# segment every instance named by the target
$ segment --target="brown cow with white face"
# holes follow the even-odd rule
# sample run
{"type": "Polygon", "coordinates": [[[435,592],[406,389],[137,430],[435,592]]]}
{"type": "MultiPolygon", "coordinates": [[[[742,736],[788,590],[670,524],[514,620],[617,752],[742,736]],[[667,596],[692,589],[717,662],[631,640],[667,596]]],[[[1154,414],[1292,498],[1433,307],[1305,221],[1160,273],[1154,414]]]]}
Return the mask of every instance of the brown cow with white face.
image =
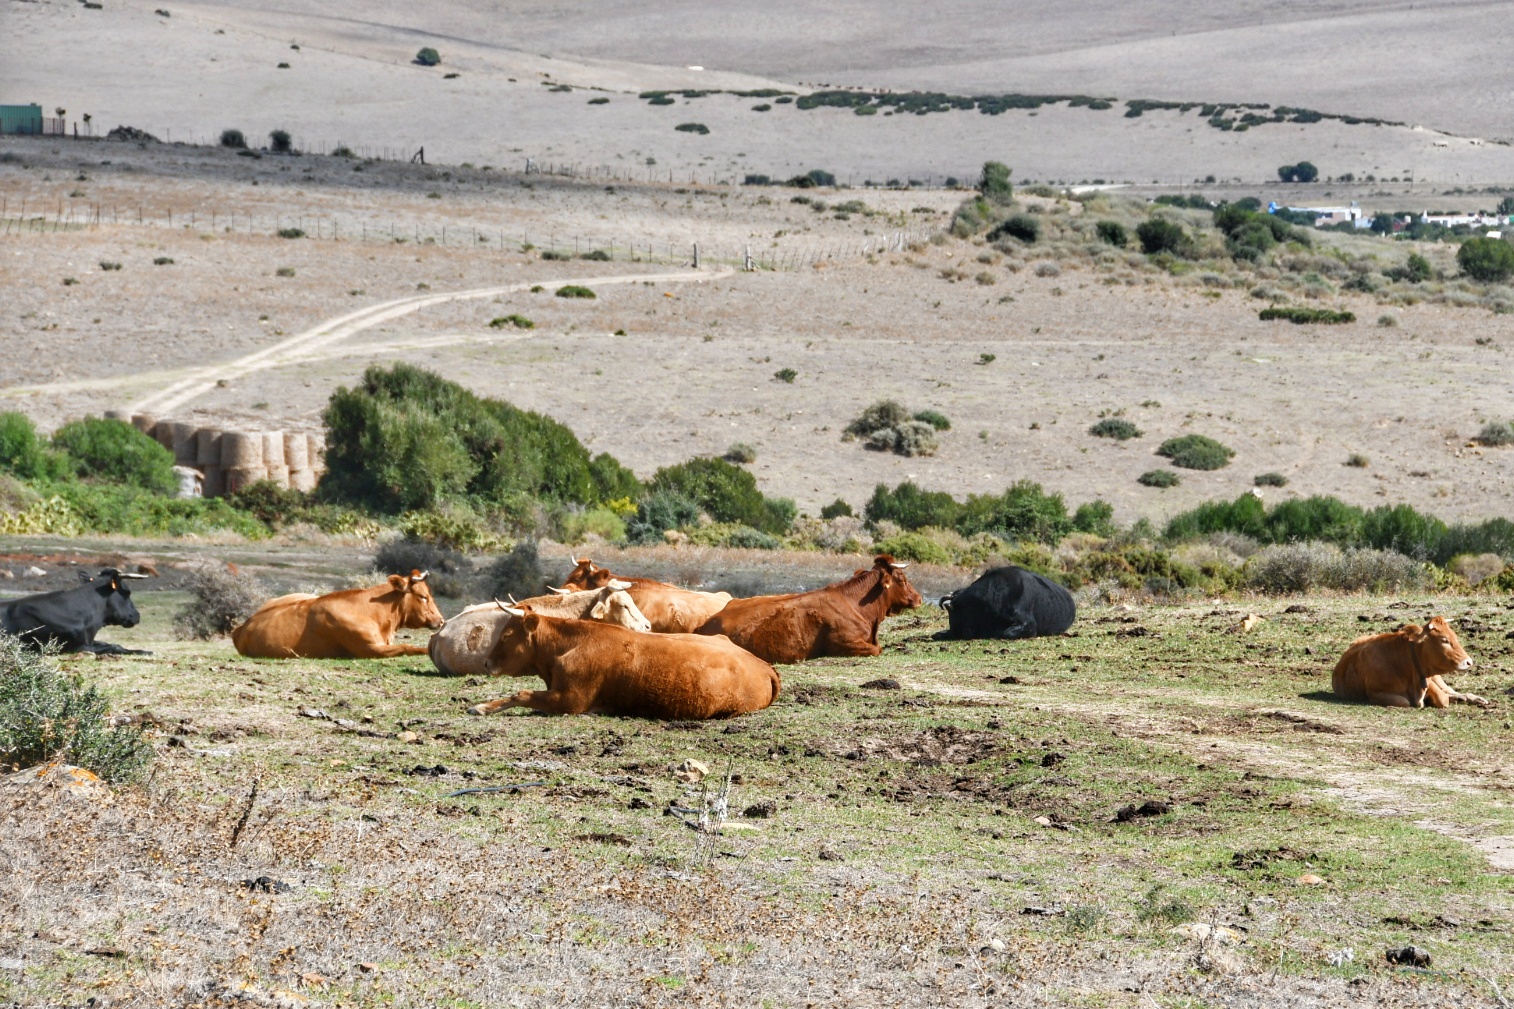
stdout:
{"type": "MultiPolygon", "coordinates": [[[[467,608],[447,621],[446,625],[431,637],[428,650],[432,662],[442,674],[457,676],[493,674],[488,665],[489,657],[505,625],[513,619],[503,603],[496,601],[467,608]]],[[[612,581],[601,589],[573,592],[554,590],[558,594],[536,597],[519,602],[515,606],[531,605],[536,612],[558,617],[601,621],[644,633],[651,632],[650,623],[625,591],[626,583],[612,581]]]]}
{"type": "Polygon", "coordinates": [[[1490,707],[1490,702],[1480,696],[1457,692],[1444,682],[1443,674],[1472,670],[1474,663],[1443,616],[1435,616],[1424,626],[1409,624],[1393,632],[1361,637],[1351,644],[1335,666],[1332,677],[1332,688],[1341,699],[1395,707],[1424,707],[1427,701],[1432,707],[1447,708],[1452,701],[1490,707]]]}
{"type": "Polygon", "coordinates": [[[882,651],[877,641],[878,627],[886,617],[921,605],[922,599],[902,571],[907,566],[886,555],[879,555],[871,568],[857,571],[850,579],[808,592],[734,600],[698,629],[698,634],[722,634],[767,662],[785,664],[822,656],[876,656],[882,651]]]}
{"type": "Polygon", "coordinates": [[[528,690],[468,708],[469,714],[486,715],[515,705],[553,714],[599,713],[676,720],[726,718],[766,708],[776,697],[782,682],[773,667],[724,638],[681,634],[644,634],[607,624],[542,616],[528,609],[508,610],[519,617],[506,625],[489,659],[496,674],[514,676],[538,675],[546,682],[547,690],[528,690]]]}
{"type": "Polygon", "coordinates": [[[422,571],[413,570],[410,576],[394,575],[379,586],[338,591],[324,595],[292,594],[271,600],[231,633],[237,652],[248,657],[277,658],[373,658],[427,654],[426,648],[392,642],[398,628],[439,628],[446,622],[434,602],[422,571]]]}
{"type": "Polygon", "coordinates": [[[727,605],[734,598],[727,592],[714,593],[689,590],[654,580],[612,574],[608,569],[596,566],[589,558],[575,559],[575,566],[563,583],[565,588],[580,589],[598,588],[614,580],[630,583],[628,591],[652,625],[653,631],[660,633],[692,633],[727,605]]]}

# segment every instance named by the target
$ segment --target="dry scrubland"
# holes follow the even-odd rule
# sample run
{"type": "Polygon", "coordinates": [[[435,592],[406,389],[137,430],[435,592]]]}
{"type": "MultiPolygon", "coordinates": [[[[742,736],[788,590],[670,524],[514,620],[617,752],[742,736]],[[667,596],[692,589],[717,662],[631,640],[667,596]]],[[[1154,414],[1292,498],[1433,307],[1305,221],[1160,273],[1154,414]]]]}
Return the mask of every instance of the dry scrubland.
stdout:
{"type": "Polygon", "coordinates": [[[571,1005],[1488,1006],[1513,983],[1507,691],[1514,686],[1514,615],[1497,600],[1330,598],[1173,606],[1112,606],[1087,599],[1073,637],[1029,642],[933,643],[940,616],[927,609],[888,622],[883,657],[785,667],[783,692],[772,709],[732,722],[666,724],[608,718],[466,717],[465,706],[511,689],[498,681],[440,679],[424,661],[247,661],[221,643],[175,642],[168,621],[182,594],[139,592],[144,624],[111,640],[158,649],[153,658],[63,660],[120,698],[117,710],[142,717],[161,754],[150,781],[104,805],[10,793],[0,836],[0,943],[26,970],[0,972],[0,995],[23,1004],[179,1004],[244,997],[256,1004],[571,1005]],[[1433,610],[1454,616],[1480,670],[1455,684],[1505,702],[1492,710],[1397,712],[1334,703],[1325,692],[1331,660],[1351,638],[1433,610]],[[665,811],[714,797],[728,772],[730,823],[722,835],[699,835],[665,811]],[[1391,969],[1382,950],[1414,942],[1434,955],[1431,970],[1391,969]],[[680,784],[670,770],[691,757],[713,767],[712,787],[680,784]],[[1238,940],[1219,946],[1180,931],[1188,922],[1232,929],[1238,940]],[[1230,631],[1249,606],[1266,618],[1250,635],[1230,631]],[[1117,822],[1121,807],[1162,802],[1166,810],[1117,822]],[[461,788],[522,784],[520,791],[448,796],[461,788]],[[287,883],[288,892],[249,891],[243,879],[287,883]],[[1333,967],[1327,958],[1347,947],[1355,958],[1333,967]]]}

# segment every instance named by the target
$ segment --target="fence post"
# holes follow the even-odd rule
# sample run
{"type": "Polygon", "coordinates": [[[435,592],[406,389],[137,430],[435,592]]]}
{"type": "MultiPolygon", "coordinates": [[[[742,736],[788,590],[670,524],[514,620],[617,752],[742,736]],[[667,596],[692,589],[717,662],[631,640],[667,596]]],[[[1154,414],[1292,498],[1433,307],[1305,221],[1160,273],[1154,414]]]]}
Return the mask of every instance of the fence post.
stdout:
{"type": "Polygon", "coordinates": [[[700,268],[700,250],[697,241],[693,246],[693,266],[696,270],[700,268]]]}

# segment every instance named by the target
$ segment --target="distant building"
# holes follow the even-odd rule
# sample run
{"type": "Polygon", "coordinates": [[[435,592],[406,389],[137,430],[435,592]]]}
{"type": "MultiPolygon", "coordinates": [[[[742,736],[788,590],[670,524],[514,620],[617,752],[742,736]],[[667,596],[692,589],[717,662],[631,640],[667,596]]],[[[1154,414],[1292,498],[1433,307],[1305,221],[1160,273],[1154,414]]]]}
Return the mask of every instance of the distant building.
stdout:
{"type": "Polygon", "coordinates": [[[1477,213],[1463,214],[1431,214],[1427,212],[1420,216],[1419,222],[1423,224],[1437,224],[1447,227],[1453,227],[1459,225],[1466,225],[1472,227],[1497,227],[1505,224],[1505,219],[1497,215],[1477,213]]]}
{"type": "Polygon", "coordinates": [[[34,103],[26,105],[0,105],[0,135],[54,135],[61,136],[65,134],[65,121],[61,118],[45,117],[40,106],[34,103]]]}
{"type": "MultiPolygon", "coordinates": [[[[1364,214],[1359,205],[1354,202],[1346,207],[1286,207],[1289,212],[1313,215],[1316,228],[1351,222],[1356,228],[1369,228],[1371,224],[1371,217],[1364,214]]],[[[1275,210],[1277,204],[1271,204],[1268,210],[1275,210]]]]}

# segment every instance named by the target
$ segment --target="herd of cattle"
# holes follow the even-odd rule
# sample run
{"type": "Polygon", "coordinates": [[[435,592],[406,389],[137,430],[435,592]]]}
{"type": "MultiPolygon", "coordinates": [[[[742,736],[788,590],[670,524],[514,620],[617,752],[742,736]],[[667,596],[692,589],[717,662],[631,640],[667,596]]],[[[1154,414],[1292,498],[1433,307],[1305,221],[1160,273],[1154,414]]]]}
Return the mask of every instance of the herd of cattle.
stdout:
{"type": "MultiPolygon", "coordinates": [[[[392,576],[380,585],[319,595],[299,593],[271,599],[231,634],[238,653],[257,658],[375,658],[427,654],[440,672],[450,675],[540,676],[547,689],[526,690],[469,708],[480,716],[518,705],[553,714],[601,713],[683,720],[730,717],[770,706],[782,683],[774,666],[825,656],[877,656],[879,627],[886,618],[924,603],[904,573],[905,565],[884,554],[843,581],[807,592],[744,598],[691,590],[648,579],[618,576],[587,559],[577,560],[562,587],[530,600],[481,603],[446,621],[432,598],[424,572],[392,576]],[[433,630],[427,648],[393,642],[400,628],[433,630]]],[[[1341,699],[1394,707],[1446,707],[1453,702],[1490,706],[1484,698],[1454,691],[1442,677],[1474,666],[1446,619],[1437,616],[1420,625],[1356,639],[1333,668],[1332,687],[1341,699]]],[[[32,647],[101,654],[150,654],[95,640],[104,625],[131,627],[140,622],[128,581],[146,576],[107,569],[75,588],[0,602],[0,630],[32,647]]],[[[935,636],[946,639],[1019,639],[1061,634],[1072,625],[1077,611],[1068,590],[1034,573],[1010,566],[990,570],[970,585],[941,599],[950,626],[935,636]]]]}

